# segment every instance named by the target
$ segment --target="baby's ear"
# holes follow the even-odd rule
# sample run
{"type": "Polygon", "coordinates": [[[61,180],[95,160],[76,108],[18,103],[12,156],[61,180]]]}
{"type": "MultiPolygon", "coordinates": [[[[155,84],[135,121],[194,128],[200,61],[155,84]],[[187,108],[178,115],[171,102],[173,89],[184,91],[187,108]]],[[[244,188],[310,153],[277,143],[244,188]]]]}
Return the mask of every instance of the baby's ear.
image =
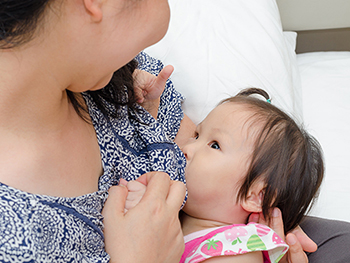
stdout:
{"type": "Polygon", "coordinates": [[[260,181],[256,182],[251,186],[245,199],[241,201],[241,205],[243,209],[250,213],[258,213],[262,211],[262,204],[264,196],[264,190],[265,184],[262,180],[258,180],[260,181]]]}

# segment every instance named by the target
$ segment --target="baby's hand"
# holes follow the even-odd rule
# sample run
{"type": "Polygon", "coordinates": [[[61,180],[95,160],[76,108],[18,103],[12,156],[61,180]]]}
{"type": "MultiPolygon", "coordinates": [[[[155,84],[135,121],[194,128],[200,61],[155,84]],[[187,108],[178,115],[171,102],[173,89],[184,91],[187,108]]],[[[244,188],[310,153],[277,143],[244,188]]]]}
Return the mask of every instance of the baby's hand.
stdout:
{"type": "Polygon", "coordinates": [[[136,206],[139,203],[143,196],[146,190],[146,185],[145,185],[138,181],[130,181],[128,182],[124,179],[120,179],[120,184],[126,186],[128,190],[128,194],[126,200],[124,211],[125,213],[129,210],[136,206]]]}
{"type": "Polygon", "coordinates": [[[136,69],[133,74],[134,80],[134,89],[137,100],[138,103],[142,106],[155,118],[157,118],[158,109],[161,95],[164,90],[166,82],[174,70],[173,66],[169,65],[161,70],[158,76],[153,75],[145,71],[140,70],[136,69]]]}

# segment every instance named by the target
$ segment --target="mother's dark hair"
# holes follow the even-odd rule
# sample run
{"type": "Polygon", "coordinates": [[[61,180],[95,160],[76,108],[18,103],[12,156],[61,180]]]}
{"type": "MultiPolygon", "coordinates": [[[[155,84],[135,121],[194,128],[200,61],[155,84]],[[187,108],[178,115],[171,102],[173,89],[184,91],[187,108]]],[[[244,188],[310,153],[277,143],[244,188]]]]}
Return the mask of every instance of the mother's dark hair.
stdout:
{"type": "Polygon", "coordinates": [[[43,16],[45,10],[48,5],[52,0],[1,0],[0,3],[0,48],[3,49],[12,48],[23,44],[31,40],[38,26],[38,23],[43,16]]]}
{"type": "Polygon", "coordinates": [[[270,219],[270,212],[272,207],[277,207],[281,210],[283,218],[285,233],[296,227],[301,221],[311,206],[322,182],[324,173],[324,167],[322,150],[317,140],[310,135],[303,129],[297,125],[293,119],[285,113],[273,105],[261,99],[250,96],[253,94],[259,94],[269,101],[269,96],[264,90],[252,88],[243,91],[234,97],[227,99],[223,103],[229,102],[242,104],[249,110],[253,112],[249,123],[254,127],[258,127],[259,131],[257,135],[251,160],[246,177],[244,178],[240,189],[238,193],[238,200],[245,199],[251,186],[256,182],[261,179],[265,182],[265,187],[263,191],[262,211],[266,219],[270,219]]]}

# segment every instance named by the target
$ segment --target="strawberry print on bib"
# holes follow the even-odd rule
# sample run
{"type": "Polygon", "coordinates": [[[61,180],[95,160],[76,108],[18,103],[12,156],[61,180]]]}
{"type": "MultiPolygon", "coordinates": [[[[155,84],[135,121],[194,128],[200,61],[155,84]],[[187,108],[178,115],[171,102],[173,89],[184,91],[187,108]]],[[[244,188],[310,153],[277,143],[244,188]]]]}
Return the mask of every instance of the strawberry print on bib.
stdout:
{"type": "Polygon", "coordinates": [[[263,252],[264,259],[264,263],[272,262],[273,263],[278,262],[288,250],[288,245],[270,228],[264,225],[254,223],[250,223],[247,225],[232,225],[218,228],[202,236],[197,237],[185,243],[185,250],[182,256],[180,263],[194,263],[201,262],[211,257],[239,255],[255,251],[259,251],[263,252]]]}

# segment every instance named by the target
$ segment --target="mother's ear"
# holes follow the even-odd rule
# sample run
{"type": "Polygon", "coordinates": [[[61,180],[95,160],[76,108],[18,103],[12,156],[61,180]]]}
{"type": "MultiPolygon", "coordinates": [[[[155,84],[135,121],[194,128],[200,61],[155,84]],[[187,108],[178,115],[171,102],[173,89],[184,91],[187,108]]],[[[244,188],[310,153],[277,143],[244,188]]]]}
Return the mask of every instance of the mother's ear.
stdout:
{"type": "Polygon", "coordinates": [[[90,15],[93,22],[98,22],[102,21],[103,14],[102,9],[103,0],[83,0],[83,1],[85,8],[85,9],[89,14],[90,15]]]}
{"type": "Polygon", "coordinates": [[[244,210],[250,213],[258,213],[262,211],[262,204],[264,196],[264,192],[265,184],[262,180],[258,180],[260,181],[254,183],[250,188],[248,192],[247,197],[243,200],[241,200],[241,205],[244,210]]]}

